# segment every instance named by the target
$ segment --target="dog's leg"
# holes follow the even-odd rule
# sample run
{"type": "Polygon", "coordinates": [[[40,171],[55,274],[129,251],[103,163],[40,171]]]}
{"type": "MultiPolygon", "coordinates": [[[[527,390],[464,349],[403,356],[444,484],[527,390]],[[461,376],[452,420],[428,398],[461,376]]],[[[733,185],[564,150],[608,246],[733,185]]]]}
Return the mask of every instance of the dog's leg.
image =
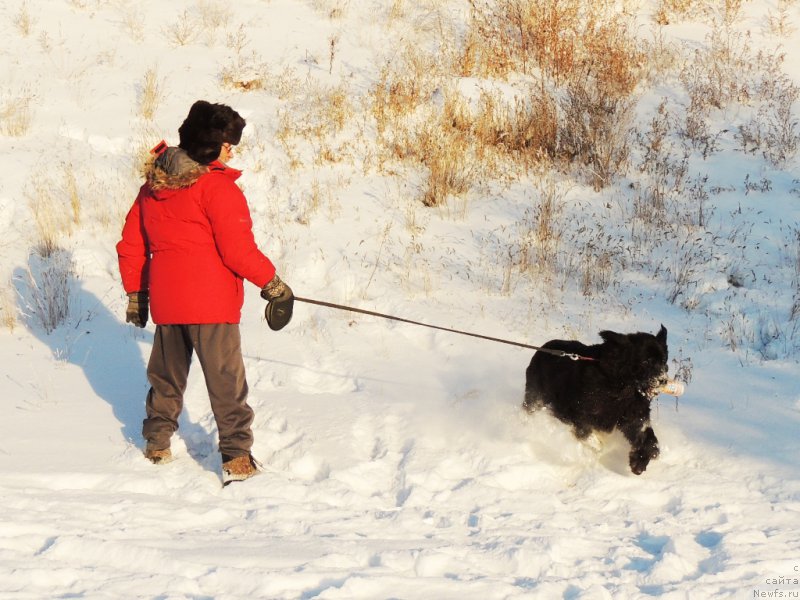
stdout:
{"type": "Polygon", "coordinates": [[[544,404],[541,399],[541,396],[528,387],[526,387],[525,395],[523,404],[523,408],[529,413],[532,413],[544,406],[544,404]]]}
{"type": "Polygon", "coordinates": [[[532,413],[544,407],[544,392],[541,388],[540,384],[535,375],[535,362],[532,362],[526,373],[526,381],[523,407],[528,413],[532,413]]]}
{"type": "Polygon", "coordinates": [[[648,419],[638,419],[624,424],[620,427],[622,432],[631,445],[629,457],[629,462],[631,470],[634,474],[639,475],[645,471],[650,461],[658,457],[660,452],[657,439],[648,419]]]}
{"type": "Polygon", "coordinates": [[[572,428],[575,436],[578,440],[584,441],[593,433],[593,429],[589,426],[584,424],[574,424],[572,428]]]}

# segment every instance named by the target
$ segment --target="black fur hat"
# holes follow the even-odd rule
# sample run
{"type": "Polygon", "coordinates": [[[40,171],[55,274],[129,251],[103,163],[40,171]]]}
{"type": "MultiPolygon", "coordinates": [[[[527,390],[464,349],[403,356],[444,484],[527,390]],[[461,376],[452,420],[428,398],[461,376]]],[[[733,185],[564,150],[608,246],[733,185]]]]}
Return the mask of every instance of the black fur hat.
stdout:
{"type": "Polygon", "coordinates": [[[213,104],[203,100],[198,100],[192,106],[187,117],[179,128],[179,147],[185,150],[192,159],[201,164],[207,164],[219,158],[222,144],[226,142],[235,145],[239,143],[246,121],[234,110],[225,104],[213,104]]]}

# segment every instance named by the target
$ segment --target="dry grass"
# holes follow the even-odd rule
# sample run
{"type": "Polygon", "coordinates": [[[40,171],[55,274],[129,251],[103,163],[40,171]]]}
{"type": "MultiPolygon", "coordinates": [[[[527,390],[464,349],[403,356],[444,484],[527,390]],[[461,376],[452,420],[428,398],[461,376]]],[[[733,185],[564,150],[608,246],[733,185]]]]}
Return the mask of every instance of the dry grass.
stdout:
{"type": "Polygon", "coordinates": [[[746,101],[750,94],[750,83],[754,68],[749,47],[749,34],[745,34],[723,27],[715,27],[707,40],[707,44],[704,48],[696,50],[691,60],[687,62],[680,75],[681,79],[690,96],[690,112],[707,111],[713,108],[722,108],[736,101],[746,101]]]}
{"type": "Polygon", "coordinates": [[[595,84],[604,87],[607,91],[623,95],[630,93],[640,78],[639,73],[643,60],[642,52],[629,32],[625,17],[618,12],[612,1],[589,2],[583,0],[501,0],[494,2],[483,0],[470,0],[471,18],[465,38],[463,57],[459,61],[461,71],[484,77],[505,77],[511,73],[536,74],[541,73],[558,85],[563,85],[587,74],[591,75],[595,84]]]}
{"type": "Polygon", "coordinates": [[[760,52],[756,57],[758,78],[752,83],[751,100],[757,107],[751,119],[739,126],[737,136],[744,150],[753,152],[759,150],[770,163],[777,166],[782,166],[795,156],[800,145],[800,124],[795,116],[794,107],[800,93],[800,88],[782,72],[781,66],[785,58],[783,54],[767,54],[760,52]]]}
{"type": "MultiPolygon", "coordinates": [[[[597,190],[626,168],[631,114],[636,90],[651,71],[646,59],[646,47],[630,33],[628,21],[608,2],[533,0],[471,0],[468,26],[460,41],[437,38],[437,53],[424,52],[421,45],[402,47],[394,61],[383,69],[371,97],[380,150],[379,168],[396,159],[421,163],[430,177],[422,196],[425,205],[437,205],[451,194],[462,194],[474,180],[530,170],[542,161],[577,165],[597,190]],[[466,111],[454,98],[460,77],[477,77],[484,81],[514,80],[515,95],[498,91],[501,86],[485,85],[480,101],[472,100],[466,111]]],[[[442,27],[439,35],[447,35],[450,29],[442,27]]]]}
{"type": "Polygon", "coordinates": [[[371,96],[371,110],[375,123],[379,145],[378,168],[398,160],[422,165],[426,173],[421,197],[424,205],[439,206],[449,195],[460,195],[467,191],[475,180],[488,176],[500,176],[513,164],[517,172],[534,164],[544,156],[551,156],[556,152],[557,118],[555,101],[539,87],[527,88],[511,99],[490,86],[482,92],[479,101],[469,102],[456,87],[450,63],[443,56],[425,53],[418,46],[403,48],[395,62],[385,66],[371,96]]]}
{"type": "Polygon", "coordinates": [[[288,159],[290,170],[296,170],[300,168],[302,164],[297,146],[295,131],[295,122],[291,110],[285,109],[281,109],[278,113],[278,124],[275,136],[282,147],[288,159]]]}
{"type": "Polygon", "coordinates": [[[680,48],[679,44],[668,40],[663,27],[656,27],[653,31],[650,39],[644,39],[642,43],[643,54],[646,58],[645,68],[648,70],[646,77],[648,85],[656,84],[672,74],[676,68],[680,57],[680,48]]]}
{"type": "Polygon", "coordinates": [[[778,4],[776,10],[769,10],[767,14],[767,31],[772,35],[784,38],[788,37],[796,31],[797,27],[792,21],[789,12],[790,7],[797,0],[778,0],[778,4]]]}
{"type": "Polygon", "coordinates": [[[23,2],[20,7],[18,12],[13,17],[13,22],[15,27],[22,37],[28,37],[32,32],[35,20],[31,15],[26,2],[23,2]]]}
{"type": "Polygon", "coordinates": [[[339,40],[339,35],[331,35],[328,40],[329,44],[329,66],[328,73],[332,75],[333,66],[336,56],[339,40]]]}
{"type": "Polygon", "coordinates": [[[348,121],[352,118],[354,109],[351,99],[350,90],[346,84],[339,85],[319,90],[314,96],[314,101],[312,104],[311,111],[317,113],[321,122],[326,124],[324,128],[332,134],[340,133],[344,128],[348,121]]]}
{"type": "Polygon", "coordinates": [[[654,20],[660,25],[666,25],[674,22],[679,21],[688,16],[698,3],[697,0],[660,0],[654,14],[654,20]]]}
{"type": "Polygon", "coordinates": [[[175,46],[186,46],[197,42],[203,39],[206,44],[210,46],[214,44],[218,30],[226,28],[229,22],[231,12],[225,6],[211,0],[200,0],[192,8],[184,10],[176,22],[166,27],[164,31],[170,43],[175,46]]]}
{"type": "Polygon", "coordinates": [[[145,72],[144,77],[139,89],[138,100],[138,106],[141,116],[148,121],[152,120],[163,98],[163,83],[159,81],[156,67],[151,67],[145,72]]]}
{"type": "Polygon", "coordinates": [[[401,20],[406,16],[406,0],[392,0],[391,6],[390,6],[388,14],[388,19],[389,23],[401,20]]]}
{"type": "Polygon", "coordinates": [[[121,6],[121,19],[123,30],[127,32],[130,37],[135,41],[140,42],[144,40],[146,30],[143,16],[138,7],[134,6],[121,6]]]}
{"type": "Polygon", "coordinates": [[[226,28],[229,23],[231,12],[229,8],[222,4],[214,0],[199,0],[196,7],[196,18],[201,28],[209,34],[213,34],[216,30],[226,28]]]}
{"type": "Polygon", "coordinates": [[[540,189],[539,203],[534,209],[532,216],[533,220],[534,248],[534,259],[532,266],[539,271],[551,269],[557,262],[563,236],[563,226],[561,219],[563,199],[554,180],[549,179],[544,181],[540,189]]]}
{"type": "Polygon", "coordinates": [[[531,73],[533,69],[540,68],[557,81],[568,75],[578,59],[575,42],[578,35],[576,27],[584,17],[585,3],[581,0],[565,0],[558,2],[543,0],[501,0],[494,2],[483,0],[470,0],[471,18],[466,38],[465,49],[468,59],[461,61],[465,65],[474,65],[476,74],[487,76],[505,76],[512,72],[531,73]]]}
{"type": "Polygon", "coordinates": [[[260,56],[254,51],[247,51],[250,45],[250,40],[244,25],[240,25],[236,30],[227,32],[225,46],[234,52],[229,64],[224,67],[220,73],[220,81],[223,87],[240,91],[255,91],[265,89],[275,78],[270,72],[269,68],[260,56]]]}
{"type": "Polygon", "coordinates": [[[46,256],[31,256],[26,275],[28,291],[28,310],[39,323],[48,335],[66,321],[70,313],[71,303],[71,285],[74,278],[74,269],[71,257],[66,251],[56,247],[46,256]]]}
{"type": "Polygon", "coordinates": [[[83,204],[74,169],[73,164],[62,164],[63,180],[63,189],[71,210],[72,222],[75,225],[80,225],[81,221],[82,208],[83,204]]]}
{"type": "Polygon", "coordinates": [[[792,86],[784,89],[772,102],[764,103],[748,122],[739,126],[738,137],[745,151],[761,150],[764,157],[772,164],[779,167],[784,165],[791,159],[795,157],[800,146],[800,131],[797,120],[794,115],[793,107],[800,93],[797,87],[792,86]]]}
{"type": "Polygon", "coordinates": [[[400,154],[403,158],[417,161],[427,168],[428,179],[423,187],[422,200],[426,206],[442,205],[449,196],[460,196],[469,191],[475,182],[487,178],[500,179],[519,176],[520,172],[530,170],[542,161],[552,158],[556,150],[557,123],[556,108],[551,98],[534,90],[525,98],[517,97],[509,100],[496,92],[483,92],[474,107],[457,91],[450,90],[445,93],[441,109],[430,113],[427,118],[416,124],[406,138],[400,154]]]}
{"type": "Polygon", "coordinates": [[[24,91],[17,95],[3,97],[0,101],[0,133],[12,137],[20,137],[26,135],[30,128],[32,121],[32,108],[33,96],[29,91],[24,91]]]}
{"type": "Polygon", "coordinates": [[[15,288],[9,280],[5,285],[0,286],[0,323],[11,332],[13,332],[18,323],[18,310],[16,300],[15,288]]]}
{"type": "Polygon", "coordinates": [[[36,177],[32,188],[26,192],[36,226],[37,236],[35,247],[38,254],[43,257],[47,257],[54,253],[59,246],[59,240],[64,235],[70,235],[72,228],[72,219],[65,211],[56,189],[44,174],[36,177]]]}
{"type": "Polygon", "coordinates": [[[510,161],[526,167],[531,167],[545,157],[550,158],[556,156],[558,144],[558,108],[553,97],[540,88],[531,88],[528,93],[514,98],[513,104],[501,98],[497,94],[483,93],[478,111],[471,128],[477,145],[477,156],[482,157],[491,157],[493,152],[497,152],[510,161]]]}
{"type": "Polygon", "coordinates": [[[469,190],[472,182],[473,174],[470,168],[469,141],[463,131],[448,121],[446,111],[443,115],[445,122],[434,119],[421,128],[408,151],[413,154],[427,169],[427,175],[422,187],[421,198],[423,204],[430,207],[443,205],[449,197],[462,195],[469,190]]]}
{"type": "Polygon", "coordinates": [[[743,0],[660,0],[653,14],[654,21],[660,25],[667,25],[691,20],[710,21],[720,21],[727,24],[732,24],[740,18],[743,0]]]}
{"type": "MultiPolygon", "coordinates": [[[[559,268],[559,259],[566,230],[566,224],[563,219],[564,195],[552,176],[544,174],[535,180],[535,199],[532,207],[527,209],[518,224],[515,243],[509,250],[509,267],[517,267],[520,272],[528,274],[532,280],[550,286],[559,268]]],[[[504,282],[510,281],[510,273],[506,272],[503,278],[504,282]]]]}
{"type": "Polygon", "coordinates": [[[222,86],[231,89],[248,92],[261,90],[266,87],[269,77],[269,71],[259,55],[254,52],[244,54],[236,52],[231,62],[220,71],[220,82],[222,86]]]}
{"type": "Polygon", "coordinates": [[[747,0],[722,0],[722,8],[721,6],[723,24],[731,25],[740,20],[742,3],[747,0]]]}
{"type": "Polygon", "coordinates": [[[104,231],[110,229],[116,233],[121,232],[122,225],[142,182],[140,178],[132,178],[128,172],[120,171],[104,172],[101,178],[96,171],[82,172],[80,192],[84,208],[81,212],[88,215],[82,218],[83,224],[90,223],[95,224],[104,231]]]}
{"type": "Polygon", "coordinates": [[[175,46],[185,46],[194,43],[199,39],[202,32],[198,27],[195,18],[190,10],[184,10],[180,17],[172,24],[165,28],[165,33],[169,42],[175,46]]]}
{"type": "Polygon", "coordinates": [[[240,25],[235,31],[229,31],[226,35],[226,40],[225,44],[227,48],[233,51],[237,55],[241,55],[250,44],[250,40],[244,25],[240,25]]]}
{"type": "Polygon", "coordinates": [[[749,33],[738,32],[725,23],[717,23],[707,39],[707,44],[703,49],[697,50],[681,71],[680,78],[689,96],[684,133],[696,148],[702,148],[705,157],[716,149],[716,134],[708,129],[709,116],[715,111],[727,110],[733,106],[750,106],[751,117],[736,126],[736,136],[745,152],[761,151],[766,159],[775,165],[781,166],[796,154],[800,140],[797,120],[794,116],[794,105],[800,94],[800,90],[783,71],[784,54],[779,52],[753,51],[749,33]]]}
{"type": "Polygon", "coordinates": [[[338,184],[335,182],[321,182],[319,179],[315,178],[311,181],[309,189],[303,191],[297,200],[297,205],[293,211],[297,223],[304,225],[309,225],[313,217],[319,214],[324,208],[328,218],[332,220],[336,217],[338,210],[338,204],[336,200],[335,191],[338,184]]]}
{"type": "Polygon", "coordinates": [[[356,109],[350,89],[346,82],[336,86],[311,85],[301,93],[296,93],[285,106],[278,110],[278,126],[276,137],[283,147],[292,169],[300,168],[308,159],[306,150],[310,149],[311,153],[310,161],[316,166],[347,161],[352,155],[351,145],[355,143],[349,136],[343,133],[346,126],[354,118],[356,109]]]}
{"type": "Polygon", "coordinates": [[[139,173],[122,175],[114,169],[109,169],[100,174],[95,169],[78,161],[57,163],[48,171],[40,171],[32,174],[31,183],[24,191],[36,228],[32,244],[38,255],[46,257],[64,245],[64,240],[80,229],[97,227],[101,229],[111,227],[115,232],[119,228],[141,183],[139,173]]]}
{"type": "Polygon", "coordinates": [[[397,126],[399,121],[411,114],[429,100],[438,86],[439,80],[436,75],[440,70],[435,57],[422,51],[418,47],[406,45],[400,51],[394,61],[384,66],[381,70],[377,83],[372,92],[372,107],[379,137],[397,126]]]}
{"type": "Polygon", "coordinates": [[[568,86],[566,97],[562,103],[564,116],[559,149],[559,154],[570,162],[582,166],[596,191],[610,184],[613,178],[627,166],[629,141],[631,134],[631,120],[634,101],[630,98],[605,94],[600,86],[587,85],[587,80],[577,80],[568,86]]]}
{"type": "Polygon", "coordinates": [[[228,26],[231,12],[223,5],[212,0],[200,0],[192,8],[184,10],[178,20],[164,29],[170,43],[175,46],[184,46],[192,44],[202,39],[209,46],[213,45],[218,31],[223,30],[228,26]]]}
{"type": "Polygon", "coordinates": [[[404,76],[394,81],[381,81],[373,94],[373,112],[376,116],[379,140],[383,143],[379,164],[398,159],[414,165],[420,165],[424,172],[420,195],[423,204],[430,207],[444,205],[448,197],[461,195],[469,190],[476,171],[480,166],[473,156],[473,118],[465,101],[457,92],[450,90],[443,93],[441,109],[434,106],[423,106],[420,82],[404,76]]]}
{"type": "Polygon", "coordinates": [[[313,8],[322,14],[333,20],[343,19],[346,15],[351,0],[313,0],[312,3],[313,8]]]}
{"type": "Polygon", "coordinates": [[[638,134],[637,141],[641,149],[641,160],[638,166],[639,171],[646,174],[651,186],[645,189],[644,194],[640,194],[634,204],[634,216],[648,224],[659,225],[666,219],[667,194],[673,189],[681,190],[684,177],[674,178],[675,174],[684,172],[685,168],[678,168],[670,161],[670,157],[675,156],[675,149],[670,140],[670,135],[674,129],[674,118],[668,109],[666,99],[659,106],[646,131],[638,134]]]}

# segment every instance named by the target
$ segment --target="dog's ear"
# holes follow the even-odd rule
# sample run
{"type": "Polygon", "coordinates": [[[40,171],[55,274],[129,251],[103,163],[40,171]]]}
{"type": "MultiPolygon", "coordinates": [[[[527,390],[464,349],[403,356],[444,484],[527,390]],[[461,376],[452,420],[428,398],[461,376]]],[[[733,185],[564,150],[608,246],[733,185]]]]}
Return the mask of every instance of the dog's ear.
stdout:
{"type": "Polygon", "coordinates": [[[616,333],[616,332],[605,330],[599,333],[600,337],[606,342],[613,344],[619,344],[623,343],[626,338],[625,334],[616,333]]]}
{"type": "Polygon", "coordinates": [[[656,340],[663,346],[666,347],[667,341],[667,330],[662,324],[658,333],[656,336],[656,340]]]}

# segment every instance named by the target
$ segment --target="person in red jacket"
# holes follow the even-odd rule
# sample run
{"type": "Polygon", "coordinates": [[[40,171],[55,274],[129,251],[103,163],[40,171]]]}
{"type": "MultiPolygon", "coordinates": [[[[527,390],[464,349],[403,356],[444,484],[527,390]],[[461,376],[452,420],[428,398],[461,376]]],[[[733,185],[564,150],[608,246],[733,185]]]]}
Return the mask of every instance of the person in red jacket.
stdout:
{"type": "Polygon", "coordinates": [[[247,402],[248,389],[241,349],[239,325],[244,297],[243,279],[261,288],[261,296],[268,301],[265,313],[270,327],[278,331],[291,320],[294,297],[290,288],[277,276],[274,264],[257,248],[252,231],[252,221],[246,200],[236,181],[241,172],[226,165],[240,139],[246,121],[231,107],[201,100],[194,103],[179,130],[179,147],[169,147],[163,142],[154,149],[155,158],[146,170],[145,181],[125,221],[120,242],[116,246],[122,283],[129,299],[125,321],[144,328],[150,312],[157,328],[146,374],[151,387],[147,396],[143,435],[146,441],[145,456],[155,464],[171,461],[170,440],[178,425],[192,357],[196,354],[203,370],[211,406],[217,424],[224,479],[246,479],[259,471],[251,452],[253,411],[247,402]]]}

